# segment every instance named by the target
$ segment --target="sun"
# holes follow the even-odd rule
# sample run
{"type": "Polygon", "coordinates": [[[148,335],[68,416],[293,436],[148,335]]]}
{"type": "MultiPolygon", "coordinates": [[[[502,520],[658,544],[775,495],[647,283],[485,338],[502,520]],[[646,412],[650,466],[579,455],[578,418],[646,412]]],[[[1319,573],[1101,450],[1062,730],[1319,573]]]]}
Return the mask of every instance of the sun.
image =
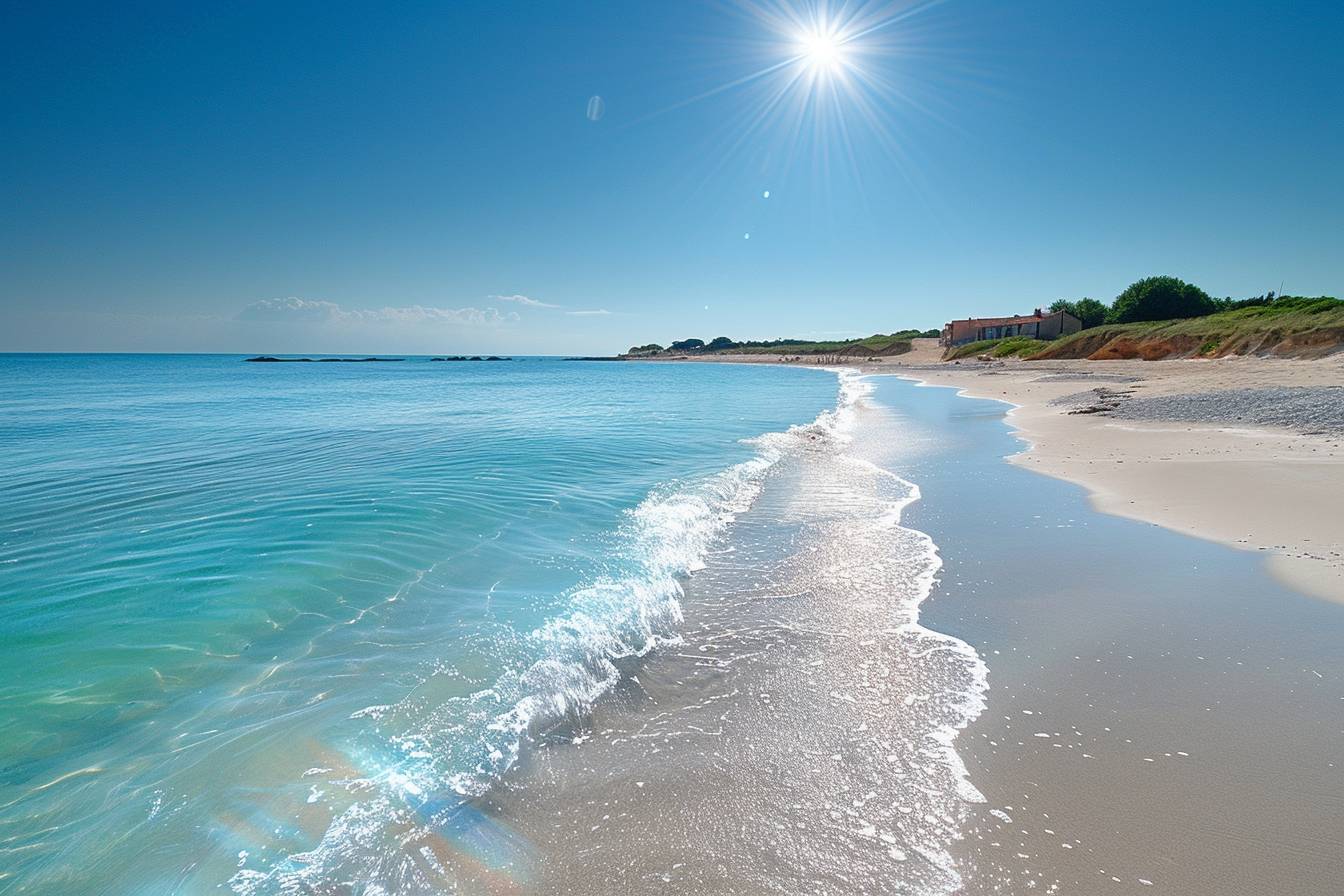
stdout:
{"type": "Polygon", "coordinates": [[[944,0],[719,0],[718,4],[733,11],[742,21],[731,23],[742,31],[740,66],[730,67],[731,77],[642,117],[639,122],[730,93],[743,93],[741,110],[727,118],[725,153],[751,153],[762,166],[791,166],[804,153],[810,154],[816,171],[825,175],[833,164],[846,166],[857,181],[860,165],[876,159],[903,165],[911,139],[897,131],[908,115],[931,108],[926,92],[931,66],[911,64],[937,58],[921,36],[933,32],[935,21],[914,21],[944,0]]]}
{"type": "Polygon", "coordinates": [[[812,69],[823,70],[835,68],[842,63],[844,54],[843,42],[836,33],[818,30],[804,33],[799,40],[802,59],[812,69]]]}

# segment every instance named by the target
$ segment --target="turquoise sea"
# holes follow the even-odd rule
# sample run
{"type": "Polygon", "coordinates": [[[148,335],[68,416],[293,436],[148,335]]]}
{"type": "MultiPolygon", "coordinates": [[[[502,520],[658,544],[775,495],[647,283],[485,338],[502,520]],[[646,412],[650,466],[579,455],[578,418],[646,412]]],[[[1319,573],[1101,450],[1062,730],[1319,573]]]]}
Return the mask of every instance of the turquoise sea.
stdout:
{"type": "Polygon", "coordinates": [[[1082,489],[1003,462],[1023,445],[1005,425],[1004,406],[901,380],[812,367],[600,363],[537,358],[481,363],[247,364],[238,356],[0,356],[0,894],[436,896],[440,894],[911,893],[1092,892],[1095,882],[1187,892],[1336,892],[1340,811],[1339,607],[1294,594],[1266,575],[1260,557],[1091,510],[1082,489]]]}
{"type": "MultiPolygon", "coordinates": [[[[683,581],[751,499],[777,454],[757,437],[813,421],[838,404],[835,373],[719,365],[664,366],[530,359],[488,363],[250,364],[238,356],[0,355],[0,447],[5,465],[0,508],[0,889],[29,893],[168,893],[248,889],[298,866],[319,841],[376,854],[380,845],[340,836],[364,811],[446,823],[509,769],[534,734],[579,716],[620,679],[619,664],[677,636],[683,581]]],[[[332,892],[377,892],[378,871],[332,892]]]]}

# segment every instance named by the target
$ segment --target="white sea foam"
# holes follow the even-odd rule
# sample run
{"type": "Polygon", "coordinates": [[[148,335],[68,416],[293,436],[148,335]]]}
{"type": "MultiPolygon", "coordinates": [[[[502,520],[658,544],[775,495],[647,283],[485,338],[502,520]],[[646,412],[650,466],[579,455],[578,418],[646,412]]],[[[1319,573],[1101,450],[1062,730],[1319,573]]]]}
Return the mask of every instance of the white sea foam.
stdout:
{"type": "Polygon", "coordinates": [[[635,572],[619,577],[603,578],[572,593],[569,612],[532,633],[531,637],[545,646],[544,655],[522,677],[524,695],[489,724],[490,731],[506,735],[502,743],[496,741],[498,760],[482,763],[469,773],[457,773],[452,782],[459,793],[479,793],[514,762],[528,733],[571,716],[581,715],[620,680],[618,660],[644,656],[661,644],[676,641],[676,626],[682,621],[683,577],[704,568],[707,556],[724,531],[758,498],[767,472],[788,452],[803,449],[816,440],[850,440],[857,406],[872,390],[871,384],[852,370],[838,369],[839,388],[836,408],[822,412],[815,420],[779,433],[768,433],[747,441],[758,454],[698,483],[673,482],[657,488],[629,514],[626,552],[635,562],[635,572]]]}
{"type": "MultiPolygon", "coordinates": [[[[579,719],[621,680],[620,661],[644,656],[661,645],[676,642],[685,577],[705,567],[707,557],[726,530],[757,499],[768,471],[789,452],[804,451],[817,442],[835,446],[851,440],[856,407],[872,386],[852,371],[840,369],[837,406],[820,414],[813,422],[744,441],[757,450],[754,456],[701,481],[668,483],[655,489],[629,514],[622,533],[622,560],[628,571],[596,579],[568,594],[567,611],[522,637],[524,653],[538,657],[523,671],[505,673],[493,687],[425,714],[414,731],[390,738],[403,746],[432,739],[436,731],[464,729],[465,724],[480,724],[473,763],[445,768],[464,757],[447,751],[426,762],[423,751],[404,749],[400,760],[354,781],[349,789],[374,793],[348,806],[333,821],[315,849],[287,858],[267,872],[241,870],[230,882],[237,893],[289,892],[335,876],[377,881],[388,871],[388,823],[410,812],[426,821],[446,817],[465,801],[485,792],[514,764],[531,736],[567,719],[579,719]]],[[[372,706],[351,716],[381,718],[393,707],[372,706]]]]}
{"type": "MultiPolygon", "coordinates": [[[[961,883],[948,846],[960,836],[958,804],[983,801],[953,744],[959,732],[984,710],[989,671],[975,649],[960,639],[928,629],[919,624],[920,606],[932,591],[942,564],[935,544],[926,534],[900,526],[904,510],[921,496],[917,486],[865,457],[885,455],[883,448],[872,452],[874,438],[898,435],[898,430],[871,429],[861,412],[871,381],[841,372],[841,391],[848,399],[806,434],[835,439],[837,448],[803,479],[805,492],[796,501],[798,513],[824,518],[810,563],[824,557],[822,570],[803,573],[807,586],[819,594],[840,595],[841,607],[854,600],[883,607],[888,619],[882,634],[897,637],[908,660],[920,665],[936,693],[920,688],[899,699],[906,712],[918,715],[901,728],[928,745],[917,754],[888,756],[904,766],[913,796],[930,810],[923,813],[924,826],[904,828],[909,846],[939,872],[921,879],[920,890],[952,893],[961,883]]],[[[894,810],[908,815],[908,807],[894,810]]]]}

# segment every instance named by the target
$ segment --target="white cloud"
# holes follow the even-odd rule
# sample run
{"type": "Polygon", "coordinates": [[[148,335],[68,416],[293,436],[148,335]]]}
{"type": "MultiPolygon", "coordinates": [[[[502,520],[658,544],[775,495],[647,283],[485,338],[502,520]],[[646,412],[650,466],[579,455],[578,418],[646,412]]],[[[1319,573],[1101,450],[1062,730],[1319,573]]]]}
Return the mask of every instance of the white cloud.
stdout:
{"type": "Polygon", "coordinates": [[[574,310],[565,312],[566,314],[574,316],[600,316],[609,315],[613,312],[605,309],[584,309],[582,310],[574,310]]]}
{"type": "Polygon", "coordinates": [[[294,297],[259,300],[248,305],[239,313],[238,318],[242,320],[254,320],[277,321],[285,320],[298,321],[322,321],[338,319],[343,314],[339,306],[331,302],[306,300],[294,297]]]}
{"type": "Polygon", "coordinates": [[[248,305],[238,314],[238,320],[286,322],[381,323],[444,323],[462,325],[491,326],[520,320],[516,312],[502,313],[496,309],[458,308],[454,309],[418,305],[364,309],[346,309],[332,302],[289,297],[259,300],[248,305]]]}
{"type": "Polygon", "coordinates": [[[490,296],[491,299],[499,301],[515,303],[529,307],[545,308],[552,309],[560,307],[560,306],[542,301],[520,294],[506,296],[504,295],[494,295],[490,296]]]}

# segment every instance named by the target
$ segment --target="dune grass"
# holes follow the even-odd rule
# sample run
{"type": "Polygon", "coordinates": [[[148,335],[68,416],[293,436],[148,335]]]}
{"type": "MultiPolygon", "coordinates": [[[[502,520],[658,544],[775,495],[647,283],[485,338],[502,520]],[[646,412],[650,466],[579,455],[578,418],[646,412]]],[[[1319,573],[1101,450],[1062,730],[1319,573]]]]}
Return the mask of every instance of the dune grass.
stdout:
{"type": "Polygon", "coordinates": [[[731,351],[749,354],[780,354],[785,355],[804,354],[848,353],[865,352],[873,354],[895,354],[910,350],[911,345],[909,333],[903,332],[889,335],[877,334],[866,338],[838,341],[796,342],[774,345],[744,345],[731,351]]]}
{"type": "Polygon", "coordinates": [[[1014,336],[1004,338],[978,341],[951,348],[943,356],[943,360],[953,360],[979,356],[985,354],[995,358],[1016,357],[1023,357],[1037,353],[1050,343],[1026,336],[1014,336]]]}
{"type": "Polygon", "coordinates": [[[1197,344],[1198,348],[1185,353],[1200,356],[1259,351],[1284,340],[1305,338],[1315,334],[1327,340],[1344,338],[1344,301],[1327,297],[1310,298],[1286,297],[1265,305],[1245,307],[1194,318],[1121,324],[1104,324],[1041,346],[1038,354],[1044,358],[1086,357],[1111,340],[1126,339],[1148,343],[1197,344]]]}

